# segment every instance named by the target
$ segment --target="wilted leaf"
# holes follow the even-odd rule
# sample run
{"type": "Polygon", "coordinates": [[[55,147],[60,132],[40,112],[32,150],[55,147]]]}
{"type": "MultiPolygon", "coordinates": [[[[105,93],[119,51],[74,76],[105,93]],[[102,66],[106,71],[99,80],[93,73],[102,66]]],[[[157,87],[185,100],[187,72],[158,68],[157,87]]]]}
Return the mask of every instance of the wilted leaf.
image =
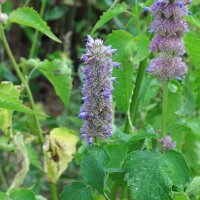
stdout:
{"type": "Polygon", "coordinates": [[[71,161],[73,159],[73,155],[76,151],[76,145],[79,139],[75,134],[74,136],[73,131],[72,131],[66,128],[54,128],[50,133],[49,138],[48,136],[46,142],[43,147],[45,156],[44,164],[44,168],[47,175],[48,180],[51,182],[56,183],[61,174],[67,169],[68,165],[71,161]]]}
{"type": "MultiPolygon", "coordinates": [[[[24,139],[22,135],[18,134],[16,134],[13,138],[14,143],[15,147],[16,155],[17,155],[19,160],[20,160],[21,167],[17,174],[15,176],[9,189],[9,191],[14,188],[16,188],[20,187],[23,183],[26,176],[29,170],[29,160],[27,151],[24,143],[24,139]]],[[[23,199],[18,199],[21,200],[23,199]]]]}

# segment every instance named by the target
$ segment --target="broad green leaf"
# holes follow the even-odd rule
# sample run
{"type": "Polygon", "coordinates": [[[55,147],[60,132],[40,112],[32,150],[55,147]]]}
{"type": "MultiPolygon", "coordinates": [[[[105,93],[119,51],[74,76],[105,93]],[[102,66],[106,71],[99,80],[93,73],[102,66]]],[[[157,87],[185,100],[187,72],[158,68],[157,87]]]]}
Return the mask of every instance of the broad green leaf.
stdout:
{"type": "Polygon", "coordinates": [[[119,111],[127,113],[130,104],[130,100],[133,88],[132,78],[134,69],[133,65],[130,61],[130,60],[132,56],[135,45],[134,39],[132,35],[125,31],[120,30],[118,31],[114,31],[109,35],[108,36],[106,40],[106,43],[113,46],[113,48],[117,49],[117,51],[113,58],[114,61],[120,62],[122,67],[119,69],[114,69],[113,72],[113,77],[117,77],[116,82],[114,85],[114,100],[116,101],[117,107],[119,111]]]}
{"type": "Polygon", "coordinates": [[[89,146],[85,153],[83,155],[81,162],[81,173],[85,182],[87,183],[98,190],[99,192],[103,193],[104,187],[104,183],[105,173],[104,168],[108,162],[109,160],[108,154],[106,152],[103,148],[94,146],[89,146]]]}
{"type": "Polygon", "coordinates": [[[0,193],[0,199],[3,200],[10,200],[12,199],[8,199],[10,198],[5,194],[1,192],[0,193]]]}
{"type": "Polygon", "coordinates": [[[29,189],[21,188],[19,189],[14,189],[9,192],[10,197],[14,200],[36,200],[34,193],[29,189]]]}
{"type": "Polygon", "coordinates": [[[173,151],[167,151],[163,153],[159,152],[149,151],[135,151],[130,154],[127,158],[124,165],[125,173],[125,179],[130,189],[132,198],[130,199],[139,200],[171,200],[172,198],[171,194],[173,186],[177,187],[181,192],[184,188],[184,187],[189,180],[189,175],[190,171],[182,155],[177,152],[173,151]]]}
{"type": "Polygon", "coordinates": [[[200,58],[199,54],[200,50],[200,38],[195,35],[196,34],[191,33],[187,33],[185,37],[184,38],[186,49],[188,55],[193,65],[197,68],[199,68],[200,58]]]}
{"type": "Polygon", "coordinates": [[[133,61],[137,63],[140,62],[146,58],[149,54],[149,44],[150,42],[148,37],[144,35],[140,35],[134,38],[135,46],[136,55],[133,57],[133,61]]]}
{"type": "Polygon", "coordinates": [[[51,31],[49,27],[46,23],[40,16],[33,8],[25,7],[21,7],[16,10],[12,11],[10,15],[9,16],[8,22],[13,23],[15,23],[26,26],[31,27],[40,31],[47,36],[53,40],[57,42],[61,42],[51,31]]]}
{"type": "MultiPolygon", "coordinates": [[[[13,188],[17,188],[21,186],[22,185],[27,174],[29,170],[29,160],[27,151],[24,143],[24,139],[22,135],[18,134],[16,134],[13,138],[14,143],[15,147],[16,154],[20,160],[21,164],[21,168],[20,169],[15,176],[9,189],[9,191],[13,189],[13,188]]],[[[20,200],[22,200],[21,198],[20,200]]]]}
{"type": "Polygon", "coordinates": [[[93,200],[92,190],[91,187],[82,182],[74,182],[70,184],[65,186],[62,191],[61,194],[61,200],[93,200]]]}
{"type": "Polygon", "coordinates": [[[73,155],[76,151],[76,145],[79,139],[74,133],[73,131],[66,128],[54,128],[50,133],[49,137],[47,137],[46,142],[43,147],[45,156],[44,163],[44,168],[47,175],[48,180],[51,182],[56,183],[59,178],[61,175],[67,168],[69,164],[73,158],[73,155]]]}
{"type": "Polygon", "coordinates": [[[25,60],[25,64],[38,69],[49,81],[53,86],[57,95],[58,95],[64,104],[66,106],[69,102],[72,86],[72,79],[71,75],[72,71],[69,67],[67,63],[61,60],[56,59],[56,60],[51,61],[45,60],[46,61],[41,61],[37,59],[31,59],[26,61],[25,60]]]}
{"type": "Polygon", "coordinates": [[[1,82],[0,87],[0,108],[1,114],[3,114],[5,118],[4,120],[0,122],[0,126],[5,130],[6,128],[10,127],[10,120],[13,113],[12,111],[17,111],[26,113],[30,114],[34,114],[34,113],[29,107],[25,106],[21,100],[19,100],[19,98],[22,86],[15,86],[10,82],[1,82]],[[5,108],[7,111],[7,112],[4,110],[5,108]]]}
{"type": "Polygon", "coordinates": [[[184,143],[183,149],[186,159],[188,163],[188,164],[192,170],[195,175],[200,175],[200,141],[192,131],[190,132],[188,132],[188,133],[185,140],[186,140],[185,145],[184,143]]]}
{"type": "Polygon", "coordinates": [[[118,15],[124,13],[127,9],[127,4],[124,2],[120,3],[122,4],[118,4],[113,8],[109,9],[105,12],[103,14],[95,25],[91,33],[92,34],[97,30],[100,28],[112,19],[118,15]]]}

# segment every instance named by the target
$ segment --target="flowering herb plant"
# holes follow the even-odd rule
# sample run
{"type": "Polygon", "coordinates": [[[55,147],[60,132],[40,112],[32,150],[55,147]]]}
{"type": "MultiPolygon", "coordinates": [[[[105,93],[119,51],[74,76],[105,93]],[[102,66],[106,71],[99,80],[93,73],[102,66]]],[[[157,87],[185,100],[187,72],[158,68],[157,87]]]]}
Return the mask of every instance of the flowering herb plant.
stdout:
{"type": "Polygon", "coordinates": [[[110,1],[89,1],[85,4],[81,1],[50,1],[44,0],[37,2],[26,0],[21,7],[15,2],[4,0],[0,2],[0,37],[1,41],[0,92],[0,200],[145,200],[200,200],[200,100],[199,83],[200,77],[199,62],[200,44],[199,31],[200,26],[199,15],[200,4],[197,0],[193,2],[189,0],[166,0],[122,1],[118,0],[110,1]],[[14,37],[13,30],[21,30],[28,40],[22,50],[19,43],[12,43],[14,37]],[[13,50],[16,45],[20,52],[20,56],[13,50]],[[100,16],[99,20],[95,19],[100,11],[105,11],[100,16]],[[34,10],[40,6],[40,13],[34,10]],[[17,29],[13,24],[21,25],[17,29]],[[88,9],[88,16],[83,16],[88,9]],[[20,8],[13,9],[14,5],[20,8]],[[51,25],[52,29],[48,26],[46,22],[51,25]]]}

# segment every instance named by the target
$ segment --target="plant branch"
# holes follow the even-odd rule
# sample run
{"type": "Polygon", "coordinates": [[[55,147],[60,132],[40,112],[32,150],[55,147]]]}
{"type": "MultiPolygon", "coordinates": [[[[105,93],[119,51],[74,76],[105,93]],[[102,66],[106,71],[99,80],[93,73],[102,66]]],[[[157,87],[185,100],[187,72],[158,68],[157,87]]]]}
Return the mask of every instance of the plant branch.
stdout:
{"type": "Polygon", "coordinates": [[[164,82],[163,83],[163,96],[162,111],[162,135],[163,137],[166,136],[167,120],[167,110],[168,94],[168,81],[164,82]]]}
{"type": "Polygon", "coordinates": [[[58,197],[56,185],[55,183],[51,183],[50,188],[51,192],[52,200],[58,200],[58,197]]]}
{"type": "MultiPolygon", "coordinates": [[[[36,112],[34,99],[33,98],[32,93],[30,89],[29,85],[26,79],[22,73],[12,53],[6,38],[2,25],[0,27],[1,38],[6,51],[11,63],[13,66],[19,78],[26,90],[27,95],[32,109],[35,113],[36,112]]],[[[40,142],[42,143],[43,141],[43,137],[42,132],[37,115],[35,114],[33,114],[34,121],[36,126],[36,131],[39,137],[40,142]]]]}
{"type": "MultiPolygon", "coordinates": [[[[133,126],[135,123],[138,109],[139,101],[139,94],[140,92],[143,79],[146,67],[146,63],[147,61],[145,58],[144,60],[140,62],[138,73],[137,75],[136,82],[134,90],[132,97],[130,108],[130,116],[133,126]]],[[[125,125],[125,133],[129,133],[130,131],[130,127],[131,127],[128,118],[125,125]]]]}

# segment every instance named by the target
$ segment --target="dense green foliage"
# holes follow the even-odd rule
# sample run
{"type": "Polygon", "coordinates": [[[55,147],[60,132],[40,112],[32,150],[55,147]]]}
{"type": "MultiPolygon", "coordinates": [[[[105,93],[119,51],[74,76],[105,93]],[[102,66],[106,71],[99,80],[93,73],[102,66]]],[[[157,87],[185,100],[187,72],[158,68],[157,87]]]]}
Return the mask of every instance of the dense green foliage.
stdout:
{"type": "Polygon", "coordinates": [[[176,143],[175,150],[166,150],[161,147],[162,131],[162,82],[144,72],[155,54],[149,52],[149,46],[152,35],[148,30],[153,17],[148,13],[143,11],[143,8],[152,4],[154,0],[132,0],[128,1],[112,0],[93,0],[81,1],[65,0],[17,1],[7,0],[1,7],[1,12],[7,14],[8,18],[4,23],[0,22],[0,36],[1,40],[0,53],[1,60],[0,65],[0,181],[0,200],[105,200],[200,200],[200,194],[200,56],[200,0],[194,0],[189,7],[193,15],[184,17],[189,25],[189,31],[184,37],[186,52],[183,57],[188,67],[188,72],[184,80],[173,80],[168,83],[167,118],[166,131],[176,143]],[[84,77],[80,69],[83,64],[79,60],[84,51],[85,39],[88,33],[95,38],[102,38],[106,45],[111,45],[117,51],[113,57],[113,61],[121,63],[120,69],[113,69],[113,75],[116,79],[113,94],[113,108],[115,112],[115,132],[113,137],[106,140],[95,140],[95,144],[90,146],[84,141],[80,139],[80,129],[82,122],[78,117],[82,101],[81,89],[84,77]]]}

